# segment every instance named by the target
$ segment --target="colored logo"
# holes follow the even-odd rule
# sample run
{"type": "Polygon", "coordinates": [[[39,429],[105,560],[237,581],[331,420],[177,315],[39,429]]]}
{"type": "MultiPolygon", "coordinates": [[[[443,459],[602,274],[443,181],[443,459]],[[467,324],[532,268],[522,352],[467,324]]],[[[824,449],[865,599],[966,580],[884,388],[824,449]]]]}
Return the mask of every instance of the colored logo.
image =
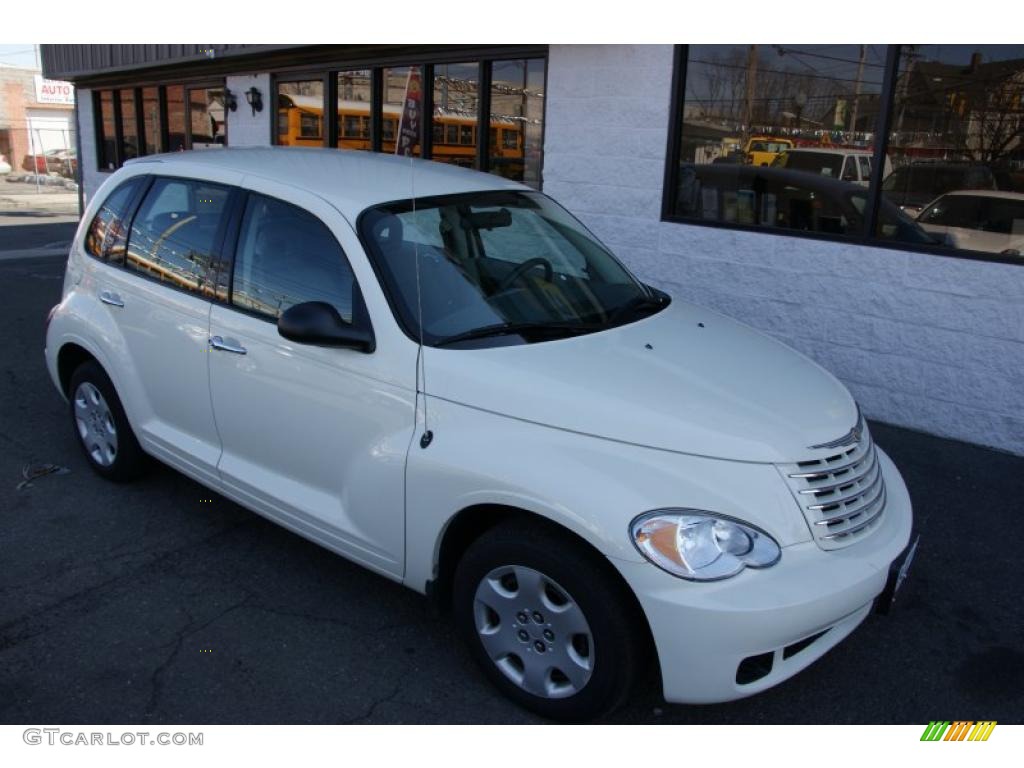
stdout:
{"type": "Polygon", "coordinates": [[[996,721],[941,721],[931,721],[926,728],[920,739],[922,741],[987,741],[997,723],[996,721]]]}

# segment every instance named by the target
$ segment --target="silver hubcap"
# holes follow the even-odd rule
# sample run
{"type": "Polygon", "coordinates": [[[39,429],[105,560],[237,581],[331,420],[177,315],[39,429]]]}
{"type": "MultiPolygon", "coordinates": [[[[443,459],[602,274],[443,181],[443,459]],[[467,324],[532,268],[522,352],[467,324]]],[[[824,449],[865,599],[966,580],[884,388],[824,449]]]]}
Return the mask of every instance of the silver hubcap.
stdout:
{"type": "Polygon", "coordinates": [[[76,390],[74,397],[74,410],[76,425],[81,439],[88,453],[97,464],[106,467],[112,465],[116,458],[118,445],[116,428],[109,406],[98,389],[90,382],[82,382],[76,390]]]}
{"type": "Polygon", "coordinates": [[[531,568],[510,565],[494,569],[483,578],[476,589],[474,605],[475,625],[484,648],[494,663],[508,679],[531,694],[544,698],[562,698],[575,694],[587,684],[593,671],[594,647],[590,628],[580,607],[567,591],[547,576],[531,568]]]}

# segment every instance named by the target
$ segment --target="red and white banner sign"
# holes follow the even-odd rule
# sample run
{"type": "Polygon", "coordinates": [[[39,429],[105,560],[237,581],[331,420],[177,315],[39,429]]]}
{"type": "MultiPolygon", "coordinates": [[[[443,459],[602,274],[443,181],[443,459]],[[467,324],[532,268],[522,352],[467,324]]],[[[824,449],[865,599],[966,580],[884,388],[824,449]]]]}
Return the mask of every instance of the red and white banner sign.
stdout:
{"type": "Polygon", "coordinates": [[[410,156],[419,144],[422,114],[422,82],[419,67],[412,66],[409,70],[395,151],[396,155],[410,156]]]}

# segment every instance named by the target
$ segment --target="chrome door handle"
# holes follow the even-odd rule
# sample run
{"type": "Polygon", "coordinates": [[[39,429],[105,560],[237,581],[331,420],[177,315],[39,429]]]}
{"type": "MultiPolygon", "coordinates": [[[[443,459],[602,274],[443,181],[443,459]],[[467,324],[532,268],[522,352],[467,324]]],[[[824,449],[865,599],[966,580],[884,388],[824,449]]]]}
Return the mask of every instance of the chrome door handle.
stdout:
{"type": "Polygon", "coordinates": [[[100,301],[106,304],[117,307],[124,307],[124,302],[118,294],[110,291],[105,290],[100,293],[99,297],[100,301]]]}
{"type": "Polygon", "coordinates": [[[226,341],[220,336],[214,336],[209,339],[209,346],[214,349],[243,355],[247,353],[247,349],[232,341],[226,341]]]}

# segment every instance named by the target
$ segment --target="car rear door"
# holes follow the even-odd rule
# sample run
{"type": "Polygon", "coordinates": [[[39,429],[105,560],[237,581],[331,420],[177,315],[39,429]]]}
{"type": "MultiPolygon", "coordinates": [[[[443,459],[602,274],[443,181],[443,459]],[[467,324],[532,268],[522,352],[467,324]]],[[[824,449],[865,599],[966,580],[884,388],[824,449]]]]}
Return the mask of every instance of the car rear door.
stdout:
{"type": "MultiPolygon", "coordinates": [[[[169,464],[201,478],[216,479],[220,445],[210,400],[207,345],[211,299],[217,294],[221,259],[220,250],[227,222],[226,215],[237,189],[228,182],[241,180],[236,173],[217,182],[191,178],[152,177],[129,227],[126,248],[120,259],[121,269],[105,270],[99,296],[119,328],[126,358],[138,385],[133,427],[146,450],[169,464]]],[[[221,289],[226,299],[226,277],[221,289]]]]}
{"type": "Polygon", "coordinates": [[[315,195],[260,179],[246,179],[249,195],[239,219],[229,304],[214,304],[210,324],[210,381],[215,417],[224,448],[219,464],[221,480],[230,492],[253,508],[368,567],[398,578],[404,567],[404,467],[415,419],[415,352],[397,364],[392,349],[378,348],[372,355],[352,349],[296,343],[279,335],[276,320],[287,307],[307,301],[328,301],[347,320],[365,309],[359,285],[345,252],[361,251],[352,229],[336,210],[315,195]]]}

